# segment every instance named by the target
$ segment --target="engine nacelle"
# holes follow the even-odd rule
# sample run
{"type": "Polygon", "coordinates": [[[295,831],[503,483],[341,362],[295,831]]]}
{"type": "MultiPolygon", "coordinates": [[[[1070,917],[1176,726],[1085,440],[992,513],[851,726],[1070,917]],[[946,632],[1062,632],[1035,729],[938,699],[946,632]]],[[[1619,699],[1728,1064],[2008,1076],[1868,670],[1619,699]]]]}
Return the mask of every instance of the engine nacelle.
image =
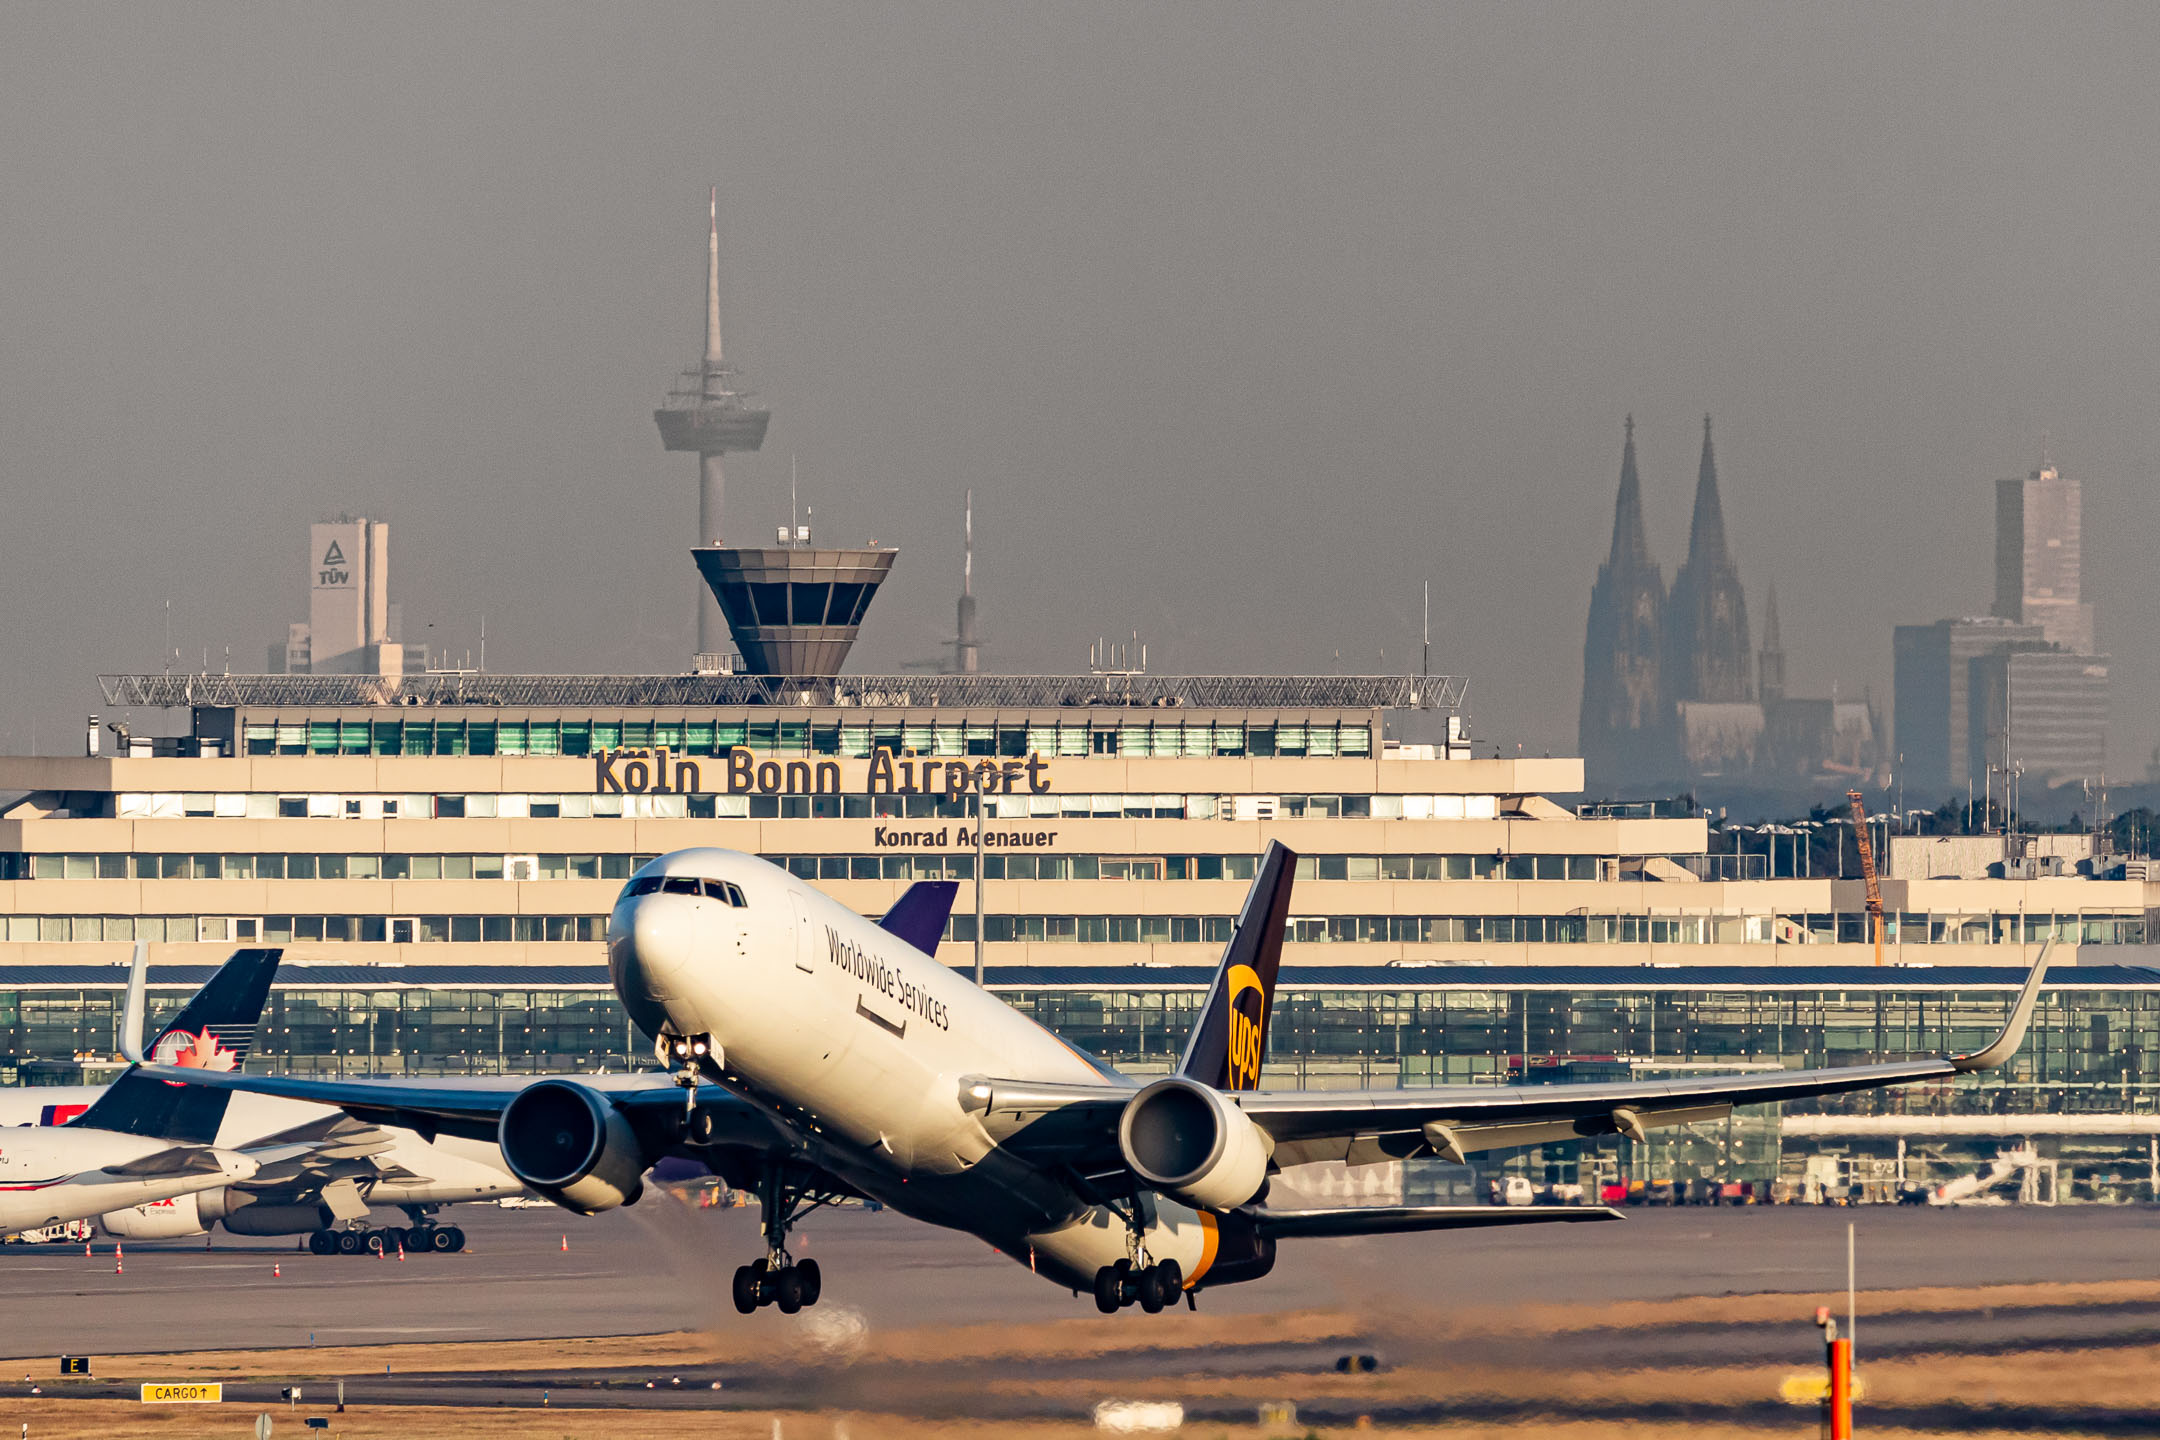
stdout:
{"type": "Polygon", "coordinates": [[[105,1235],[125,1239],[171,1239],[204,1233],[216,1214],[205,1214],[205,1197],[221,1197],[226,1193],[222,1190],[193,1193],[103,1214],[99,1218],[99,1226],[105,1235]]]}
{"type": "Polygon", "coordinates": [[[601,1093],[566,1080],[544,1080],[520,1090],[502,1111],[497,1139],[508,1170],[525,1186],[561,1206],[582,1214],[594,1214],[638,1201],[647,1160],[629,1121],[601,1093]]]}
{"type": "Polygon", "coordinates": [[[224,1227],[229,1233],[246,1236],[272,1236],[302,1234],[327,1228],[335,1222],[335,1215],[327,1206],[308,1203],[266,1203],[245,1195],[232,1196],[222,1217],[224,1227]]]}
{"type": "Polygon", "coordinates": [[[1261,1130],[1219,1090],[1182,1077],[1169,1077],[1150,1084],[1128,1102],[1119,1121],[1119,1143],[1127,1165],[1149,1185],[1183,1203],[1210,1211],[1225,1211],[1253,1200],[1266,1183],[1270,1146],[1261,1130]]]}

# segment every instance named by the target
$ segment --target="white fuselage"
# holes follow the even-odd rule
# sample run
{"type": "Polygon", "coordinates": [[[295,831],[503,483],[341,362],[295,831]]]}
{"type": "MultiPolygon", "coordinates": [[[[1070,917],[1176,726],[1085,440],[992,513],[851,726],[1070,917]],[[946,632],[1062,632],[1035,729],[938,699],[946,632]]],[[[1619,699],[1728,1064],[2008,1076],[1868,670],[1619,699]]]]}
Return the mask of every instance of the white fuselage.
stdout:
{"type": "Polygon", "coordinates": [[[112,1169],[172,1151],[176,1147],[164,1140],[98,1131],[35,1127],[0,1131],[0,1231],[10,1232],[72,1221],[245,1181],[256,1173],[256,1162],[229,1150],[190,1146],[193,1162],[184,1173],[132,1175],[112,1173],[112,1169]]]}
{"type": "MultiPolygon", "coordinates": [[[[494,1143],[440,1134],[432,1142],[409,1130],[384,1127],[392,1147],[348,1164],[363,1199],[376,1206],[433,1205],[495,1199],[523,1193],[523,1186],[509,1174],[494,1143]]],[[[13,1087],[0,1090],[0,1127],[38,1127],[34,1134],[68,1136],[63,1144],[94,1147],[103,1141],[120,1142],[111,1149],[123,1158],[166,1147],[172,1142],[78,1128],[69,1124],[102,1094],[104,1087],[13,1087]]],[[[249,1148],[285,1132],[338,1116],[336,1107],[245,1092],[233,1092],[214,1144],[228,1151],[249,1148]]],[[[82,1211],[69,1219],[98,1216],[232,1183],[220,1177],[207,1182],[82,1211]]],[[[0,1148],[10,1144],[17,1132],[12,1128],[0,1128],[0,1148]]],[[[506,1086],[531,1083],[521,1078],[502,1081],[506,1086]]]]}
{"type": "MultiPolygon", "coordinates": [[[[1117,1076],[942,964],[766,861],[731,851],[700,848],[661,857],[639,873],[730,881],[748,902],[739,908],[711,894],[656,892],[624,897],[610,921],[612,978],[631,1015],[649,1032],[712,1037],[719,1081],[794,1125],[822,1164],[881,1201],[918,1218],[977,1234],[1060,1283],[1085,1287],[1100,1267],[1127,1256],[1127,1228],[1110,1210],[1082,1199],[1070,1184],[1002,1152],[978,1113],[962,1103],[969,1083],[985,1079],[1099,1086],[1117,1076]]],[[[1146,1245],[1154,1259],[1177,1258],[1191,1282],[1201,1278],[1214,1253],[1213,1219],[1160,1200],[1146,1245]]]]}

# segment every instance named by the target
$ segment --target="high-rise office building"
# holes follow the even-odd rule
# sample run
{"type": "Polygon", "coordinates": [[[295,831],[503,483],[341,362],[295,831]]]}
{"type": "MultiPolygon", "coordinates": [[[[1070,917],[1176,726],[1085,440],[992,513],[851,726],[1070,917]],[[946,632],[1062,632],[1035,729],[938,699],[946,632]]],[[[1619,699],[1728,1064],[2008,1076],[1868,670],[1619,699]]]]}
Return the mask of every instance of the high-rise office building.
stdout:
{"type": "Polygon", "coordinates": [[[1984,775],[1991,765],[2001,772],[2015,772],[2026,783],[2054,786],[2099,778],[2104,770],[2109,697],[2109,658],[2053,649],[1998,650],[1970,662],[1968,764],[1972,773],[1984,775]]]}
{"type": "Polygon", "coordinates": [[[2084,600],[2082,589],[2082,484],[2045,459],[2026,479],[2001,479],[1996,486],[1997,536],[1993,614],[2004,619],[2041,626],[2049,642],[2077,655],[2095,652],[2095,608],[2084,600]]]}
{"type": "Polygon", "coordinates": [[[1916,799],[1983,787],[1988,760],[1975,765],[1971,756],[1987,752],[1984,719],[1975,735],[1971,692],[1974,662],[1985,657],[2047,648],[2042,628],[1995,617],[1970,617],[1894,627],[1894,691],[1895,741],[1909,793],[1916,799]]]}
{"type": "Polygon", "coordinates": [[[309,621],[288,626],[286,642],[271,647],[269,669],[274,673],[309,673],[323,675],[397,675],[403,672],[403,649],[399,641],[397,608],[388,599],[387,524],[343,515],[336,520],[311,525],[308,558],[309,621]]]}

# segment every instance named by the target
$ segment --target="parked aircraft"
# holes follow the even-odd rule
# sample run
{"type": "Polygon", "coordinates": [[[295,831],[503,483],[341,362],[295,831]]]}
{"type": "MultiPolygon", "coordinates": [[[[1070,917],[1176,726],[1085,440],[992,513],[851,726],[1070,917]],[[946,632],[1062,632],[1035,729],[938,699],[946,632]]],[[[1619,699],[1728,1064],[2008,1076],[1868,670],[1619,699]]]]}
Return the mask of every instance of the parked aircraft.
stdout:
{"type": "MultiPolygon", "coordinates": [[[[252,1181],[267,1167],[286,1163],[306,1147],[274,1142],[244,1147],[222,1147],[214,1143],[231,1095],[138,1077],[114,1085],[69,1126],[0,1130],[0,1232],[39,1228],[139,1205],[193,1201],[201,1192],[252,1181]],[[127,1122],[154,1111],[158,1123],[142,1127],[127,1122]]],[[[235,955],[159,1037],[158,1048],[174,1067],[233,1066],[244,1051],[277,963],[276,951],[242,951],[235,955]]]]}
{"type": "Polygon", "coordinates": [[[643,866],[622,891],[609,923],[611,979],[626,1006],[678,1074],[681,1090],[610,1093],[571,1078],[548,1078],[510,1092],[448,1082],[274,1078],[148,1067],[156,1076],[338,1105],[360,1120],[494,1142],[511,1174],[564,1208],[590,1214],[637,1201],[647,1168],[666,1155],[691,1155],[761,1198],[766,1253],[735,1271],[732,1299],[745,1314],[771,1303],[786,1313],[817,1302],[823,1283],[816,1262],[789,1253],[790,1228],[812,1209],[849,1196],[870,1197],[910,1217],[980,1236],[1040,1276],[1091,1295],[1106,1314],[1135,1303],[1151,1313],[1202,1289],[1266,1276],[1282,1239],[1620,1218],[1610,1209],[1422,1205],[1304,1211],[1268,1205],[1269,1176],[1294,1164],[1468,1154],[1613,1133],[1642,1141],[1652,1129],[1722,1118],[1736,1106],[1948,1078],[2002,1064],[2022,1043],[2047,965],[2044,950],[1996,1039],[1970,1054],[1821,1070],[1617,1083],[1312,1092],[1259,1090],[1296,857],[1276,843],[1264,858],[1175,1073],[1142,1085],[1083,1052],[932,958],[953,896],[949,883],[919,883],[882,922],[871,922],[758,857],[713,848],[676,851],[643,866]]]}
{"type": "MultiPolygon", "coordinates": [[[[117,1188],[118,1175],[79,1186],[68,1219],[95,1215],[104,1233],[126,1239],[164,1239],[203,1234],[214,1224],[245,1237],[306,1234],[315,1254],[456,1250],[465,1244],[462,1229],[433,1219],[443,1205],[520,1195],[525,1187],[504,1168],[497,1146],[453,1137],[427,1138],[408,1128],[366,1126],[334,1107],[270,1096],[178,1086],[131,1069],[108,1086],[0,1089],[0,1125],[38,1127],[25,1137],[0,1129],[0,1186],[12,1170],[49,1170],[63,1154],[114,1154],[140,1165],[179,1146],[197,1157],[183,1174],[127,1175],[134,1189],[117,1188]],[[369,1227],[370,1206],[399,1207],[411,1226],[369,1227]],[[222,1169],[209,1167],[211,1155],[232,1157],[222,1169]]],[[[140,1042],[146,955],[137,946],[121,1046],[129,1058],[213,1071],[236,1071],[246,1057],[282,951],[239,950],[145,1052],[140,1042]]],[[[619,1076],[599,1083],[656,1083],[619,1076]]]]}

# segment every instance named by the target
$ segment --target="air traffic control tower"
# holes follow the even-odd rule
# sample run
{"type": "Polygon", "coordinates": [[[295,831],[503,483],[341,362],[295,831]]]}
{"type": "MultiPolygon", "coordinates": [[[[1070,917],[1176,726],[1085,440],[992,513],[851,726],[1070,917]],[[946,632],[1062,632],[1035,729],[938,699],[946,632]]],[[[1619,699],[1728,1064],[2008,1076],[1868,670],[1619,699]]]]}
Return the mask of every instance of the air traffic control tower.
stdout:
{"type": "MultiPolygon", "coordinates": [[[[685,370],[655,417],[666,450],[697,453],[700,460],[698,543],[701,547],[719,546],[722,539],[722,506],[726,495],[722,456],[727,452],[756,451],[762,446],[771,417],[768,409],[748,403],[746,394],[736,388],[740,375],[723,358],[719,300],[719,250],[717,228],[717,187],[711,193],[711,223],[708,260],[705,347],[701,363],[685,370]]],[[[720,608],[710,592],[700,598],[697,637],[701,669],[722,650],[726,630],[720,608]]]]}

